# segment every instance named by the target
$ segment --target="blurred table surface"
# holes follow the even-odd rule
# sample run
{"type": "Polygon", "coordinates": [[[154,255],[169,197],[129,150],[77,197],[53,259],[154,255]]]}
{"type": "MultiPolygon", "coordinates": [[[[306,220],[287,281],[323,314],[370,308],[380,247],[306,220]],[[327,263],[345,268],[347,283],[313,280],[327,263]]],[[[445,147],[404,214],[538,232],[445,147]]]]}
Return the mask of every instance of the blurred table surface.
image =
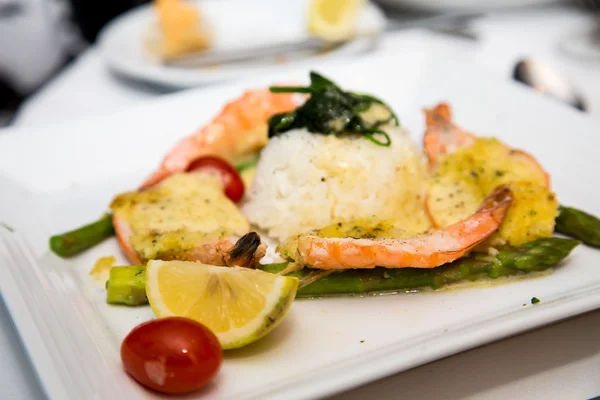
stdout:
{"type": "MultiPolygon", "coordinates": [[[[381,399],[414,398],[439,399],[507,399],[589,399],[600,395],[600,309],[587,314],[427,364],[335,396],[330,399],[343,400],[370,398],[381,399]]],[[[548,61],[570,77],[573,83],[582,90],[588,102],[591,116],[600,120],[600,61],[574,57],[561,51],[560,44],[570,35],[592,27],[592,18],[587,14],[565,6],[495,12],[473,23],[476,41],[419,30],[392,33],[384,40],[383,47],[400,49],[404,46],[419,46],[427,44],[433,51],[457,53],[498,74],[498,79],[510,79],[513,65],[519,57],[530,56],[548,61]]],[[[131,83],[110,74],[102,63],[96,51],[91,48],[26,103],[16,118],[15,124],[22,126],[52,123],[77,118],[100,116],[151,100],[164,93],[149,85],[131,83]]],[[[0,301],[0,354],[4,367],[0,379],[0,398],[7,400],[43,399],[44,395],[19,341],[4,305],[0,301]]]]}

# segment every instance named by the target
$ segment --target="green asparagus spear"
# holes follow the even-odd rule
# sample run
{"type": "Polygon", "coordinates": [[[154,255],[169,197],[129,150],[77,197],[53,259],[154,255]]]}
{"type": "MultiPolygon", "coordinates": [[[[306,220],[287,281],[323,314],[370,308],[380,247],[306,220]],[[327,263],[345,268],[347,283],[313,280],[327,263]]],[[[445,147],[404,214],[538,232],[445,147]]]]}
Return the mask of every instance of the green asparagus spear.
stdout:
{"type": "Polygon", "coordinates": [[[111,214],[107,214],[97,221],[72,231],[50,237],[49,243],[51,250],[60,257],[69,257],[77,254],[101,242],[114,234],[111,214]]]}
{"type": "Polygon", "coordinates": [[[235,169],[236,169],[238,173],[242,173],[244,171],[257,165],[258,161],[259,161],[260,155],[259,153],[255,153],[241,160],[235,164],[235,169]]]}
{"type": "MultiPolygon", "coordinates": [[[[371,270],[349,270],[338,272],[322,278],[300,289],[297,294],[298,297],[306,297],[359,294],[377,292],[403,291],[422,288],[438,289],[444,286],[464,281],[473,281],[487,277],[493,279],[501,277],[519,275],[548,269],[563,260],[580,242],[576,240],[557,238],[548,238],[534,241],[519,247],[507,247],[502,249],[494,256],[481,253],[474,253],[445,266],[431,269],[420,269],[414,268],[392,269],[378,268],[371,270]]],[[[108,287],[114,286],[139,293],[144,289],[143,269],[139,267],[119,267],[132,269],[129,275],[115,275],[111,274],[108,287]],[[138,280],[131,280],[127,277],[137,273],[138,280]],[[134,287],[127,289],[128,285],[134,285],[134,287]]],[[[288,263],[260,265],[261,270],[272,273],[278,273],[287,267],[288,263]]],[[[306,268],[289,275],[303,278],[313,270],[306,268]]]]}
{"type": "Polygon", "coordinates": [[[113,267],[110,271],[109,279],[106,283],[107,295],[107,302],[110,304],[121,304],[133,306],[147,304],[148,300],[146,296],[145,285],[145,266],[128,266],[126,267],[113,267]]]}
{"type": "MultiPolygon", "coordinates": [[[[402,291],[427,287],[437,289],[447,285],[464,281],[473,281],[483,278],[496,278],[523,274],[528,272],[543,271],[555,265],[567,256],[580,242],[576,240],[556,238],[548,238],[534,241],[518,247],[504,247],[494,256],[481,253],[474,253],[447,265],[431,269],[419,269],[415,268],[393,269],[377,268],[373,270],[350,270],[337,273],[324,277],[306,286],[298,291],[298,297],[302,297],[366,293],[373,292],[402,291]]],[[[275,273],[286,267],[282,264],[272,264],[264,266],[266,271],[275,273]]],[[[309,273],[310,269],[304,269],[290,275],[302,278],[309,273]]]]}
{"type": "Polygon", "coordinates": [[[560,233],[573,237],[582,241],[589,246],[600,247],[600,219],[583,211],[571,207],[561,206],[559,208],[559,214],[556,220],[555,230],[560,233]]]}

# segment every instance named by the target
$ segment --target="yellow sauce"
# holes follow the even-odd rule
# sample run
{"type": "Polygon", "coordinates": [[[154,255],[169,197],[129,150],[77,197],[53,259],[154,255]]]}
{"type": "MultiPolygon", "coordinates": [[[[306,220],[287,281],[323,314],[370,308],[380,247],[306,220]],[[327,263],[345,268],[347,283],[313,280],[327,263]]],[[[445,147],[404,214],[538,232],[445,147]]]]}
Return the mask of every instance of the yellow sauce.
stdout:
{"type": "Polygon", "coordinates": [[[98,259],[95,264],[93,268],[90,270],[89,275],[95,282],[99,284],[104,285],[109,278],[110,270],[116,261],[115,257],[111,256],[103,257],[98,259]]]}

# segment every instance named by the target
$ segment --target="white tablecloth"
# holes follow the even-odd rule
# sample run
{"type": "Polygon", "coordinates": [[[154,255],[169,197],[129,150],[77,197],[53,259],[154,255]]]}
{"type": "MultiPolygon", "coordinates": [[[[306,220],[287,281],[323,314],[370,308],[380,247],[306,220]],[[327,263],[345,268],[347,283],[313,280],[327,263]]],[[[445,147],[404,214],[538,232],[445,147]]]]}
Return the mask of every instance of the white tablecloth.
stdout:
{"type": "MultiPolygon", "coordinates": [[[[400,398],[457,399],[471,398],[484,399],[587,399],[600,395],[600,310],[576,318],[434,362],[339,395],[334,399],[395,399],[400,398]]],[[[520,56],[531,56],[550,62],[571,78],[573,83],[581,88],[588,101],[591,117],[600,119],[600,63],[568,56],[559,50],[560,44],[568,35],[590,28],[590,16],[565,8],[498,13],[478,21],[474,27],[479,39],[473,42],[416,31],[397,33],[385,41],[384,46],[415,45],[431,45],[435,51],[459,53],[497,73],[499,79],[509,79],[515,62],[520,56]]],[[[163,93],[148,85],[134,84],[112,76],[102,64],[94,49],[85,53],[71,66],[24,105],[15,123],[22,126],[48,123],[71,119],[103,115],[148,101],[163,93]]],[[[0,303],[0,354],[4,367],[0,379],[0,398],[8,400],[43,399],[43,393],[22,349],[5,308],[0,303]]]]}

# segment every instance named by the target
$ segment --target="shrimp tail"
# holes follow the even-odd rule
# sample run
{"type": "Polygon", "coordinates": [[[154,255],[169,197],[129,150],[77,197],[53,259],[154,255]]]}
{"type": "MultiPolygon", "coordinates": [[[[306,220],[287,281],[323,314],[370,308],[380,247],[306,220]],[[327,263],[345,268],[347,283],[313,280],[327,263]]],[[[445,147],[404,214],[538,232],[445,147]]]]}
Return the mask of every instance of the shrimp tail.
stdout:
{"type": "Polygon", "coordinates": [[[447,153],[450,153],[461,147],[468,146],[474,142],[476,136],[466,131],[455,125],[452,121],[452,114],[450,106],[447,103],[443,102],[437,105],[433,108],[424,110],[426,122],[426,130],[423,139],[423,147],[429,162],[429,167],[434,168],[438,163],[440,157],[447,153]]]}
{"type": "Polygon", "coordinates": [[[261,240],[260,236],[255,232],[249,232],[240,238],[226,255],[224,260],[226,265],[252,268],[256,267],[261,259],[263,258],[266,253],[266,245],[261,240]]]}
{"type": "Polygon", "coordinates": [[[450,107],[448,103],[442,102],[437,105],[431,109],[425,109],[424,112],[426,116],[426,124],[429,126],[440,126],[446,124],[452,124],[452,115],[450,107]]]}

